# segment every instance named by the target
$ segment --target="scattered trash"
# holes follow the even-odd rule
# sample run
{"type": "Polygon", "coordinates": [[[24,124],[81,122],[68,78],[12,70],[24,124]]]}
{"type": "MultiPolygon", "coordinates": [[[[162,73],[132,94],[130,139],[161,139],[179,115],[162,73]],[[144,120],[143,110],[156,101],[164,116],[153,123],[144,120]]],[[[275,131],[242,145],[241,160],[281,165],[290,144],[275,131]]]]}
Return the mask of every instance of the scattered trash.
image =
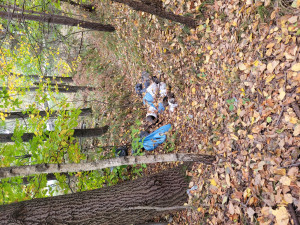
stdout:
{"type": "MultiPolygon", "coordinates": [[[[155,76],[150,77],[149,73],[145,72],[142,72],[141,81],[142,83],[137,84],[135,87],[136,93],[143,96],[143,103],[147,108],[146,121],[152,125],[158,123],[158,114],[161,114],[165,112],[167,107],[170,112],[174,112],[175,109],[178,105],[175,100],[175,97],[173,93],[168,93],[167,87],[166,83],[162,82],[155,76]]],[[[147,131],[142,131],[140,134],[140,142],[144,141],[143,142],[143,148],[148,151],[154,150],[158,145],[163,143],[166,139],[166,133],[171,127],[170,123],[166,125],[161,127],[149,134],[147,131]]],[[[136,152],[134,149],[132,153],[136,152]]]]}
{"type": "Polygon", "coordinates": [[[149,72],[148,74],[145,70],[143,73],[142,71],[142,83],[140,83],[136,84],[135,89],[136,93],[141,96],[142,96],[142,93],[145,93],[147,88],[149,87],[151,82],[149,78],[149,72]],[[143,87],[144,84],[144,89],[143,87]]]}
{"type": "Polygon", "coordinates": [[[163,143],[166,139],[166,135],[165,133],[169,131],[171,127],[171,124],[167,124],[159,128],[153,132],[151,133],[147,136],[145,138],[143,141],[143,146],[145,150],[150,151],[154,150],[158,145],[163,143]]]}
{"type": "Polygon", "coordinates": [[[195,184],[192,188],[188,189],[187,188],[187,193],[190,197],[192,195],[191,191],[194,191],[198,189],[198,186],[196,185],[195,184]]]}
{"type": "Polygon", "coordinates": [[[118,157],[128,156],[128,148],[125,146],[120,146],[122,147],[118,147],[115,152],[115,156],[118,157]]]}

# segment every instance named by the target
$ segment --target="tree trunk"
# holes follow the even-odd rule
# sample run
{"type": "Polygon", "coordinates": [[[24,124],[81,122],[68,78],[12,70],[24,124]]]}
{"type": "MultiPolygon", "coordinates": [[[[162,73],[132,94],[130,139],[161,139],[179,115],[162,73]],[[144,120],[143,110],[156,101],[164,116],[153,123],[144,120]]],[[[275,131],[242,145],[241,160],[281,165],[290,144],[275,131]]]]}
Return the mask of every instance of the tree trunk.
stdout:
{"type": "Polygon", "coordinates": [[[177,15],[173,13],[164,11],[164,10],[158,7],[154,7],[150,5],[144,4],[144,3],[132,0],[111,0],[114,2],[125,4],[134,9],[134,10],[146,12],[163,18],[183,24],[189,27],[196,28],[196,22],[193,18],[181,16],[182,15],[177,15]]]}
{"type": "Polygon", "coordinates": [[[61,2],[65,2],[71,4],[69,5],[77,6],[85,10],[90,12],[94,12],[95,10],[95,6],[91,4],[80,4],[71,0],[60,0],[61,2]]]}
{"type": "MultiPolygon", "coordinates": [[[[25,112],[25,114],[22,112],[12,112],[6,113],[8,112],[2,112],[7,120],[8,119],[28,118],[31,113],[27,112],[25,112]],[[6,115],[8,116],[5,116],[6,115]]],[[[81,110],[81,112],[79,116],[87,116],[93,113],[91,108],[84,108],[79,110],[81,110]]],[[[47,111],[39,111],[39,115],[42,117],[45,117],[47,115],[47,111]]],[[[57,111],[55,111],[51,113],[50,117],[56,117],[57,115],[57,111]]]]}
{"type": "MultiPolygon", "coordinates": [[[[19,77],[24,76],[24,77],[28,77],[37,81],[41,80],[45,82],[48,80],[46,79],[50,79],[51,83],[56,83],[60,82],[67,83],[71,83],[73,82],[73,78],[71,77],[61,77],[47,76],[43,76],[43,78],[40,77],[42,76],[36,75],[25,75],[21,74],[20,76],[19,74],[19,77]]],[[[13,75],[17,75],[15,74],[10,74],[13,75]]]]}
{"type": "Polygon", "coordinates": [[[127,165],[159,163],[164,162],[173,162],[177,161],[188,162],[199,162],[207,164],[212,164],[215,160],[215,156],[206,155],[192,154],[179,153],[177,154],[166,154],[156,155],[134,156],[130,156],[120,157],[114,158],[91,162],[81,163],[57,164],[40,164],[23,166],[13,167],[4,167],[0,168],[0,179],[18,176],[28,176],[36,174],[51,173],[81,172],[83,171],[98,170],[113,167],[127,165]]]}
{"type": "MultiPolygon", "coordinates": [[[[62,93],[73,93],[77,92],[81,90],[85,90],[94,91],[95,89],[94,87],[80,86],[71,86],[67,85],[57,84],[58,86],[57,90],[62,93]]],[[[32,92],[33,92],[39,89],[39,87],[30,87],[28,88],[22,87],[18,89],[26,91],[28,90],[32,92]]],[[[52,87],[49,89],[54,92],[56,91],[56,88],[52,87]]],[[[3,87],[0,87],[0,90],[3,90],[3,87]]]]}
{"type": "Polygon", "coordinates": [[[71,194],[46,198],[32,200],[0,206],[0,224],[22,224],[27,225],[50,224],[59,224],[120,225],[126,225],[146,222],[154,217],[170,211],[171,207],[180,206],[184,204],[187,200],[186,188],[188,188],[188,184],[183,166],[163,171],[163,172],[131,181],[127,181],[117,185],[94,190],[71,194]]]}
{"type": "MultiPolygon", "coordinates": [[[[74,132],[73,137],[95,137],[100,136],[107,132],[109,126],[105,126],[100,128],[84,129],[74,129],[74,132]]],[[[0,134],[0,143],[10,142],[14,142],[12,140],[13,134],[0,134]]],[[[22,136],[23,143],[24,142],[28,142],[35,136],[34,133],[24,133],[22,136]]],[[[42,134],[46,136],[48,135],[44,134],[42,134]]]]}
{"type": "MultiPolygon", "coordinates": [[[[54,15],[43,13],[43,15],[24,14],[24,12],[21,13],[11,12],[0,11],[0,17],[7,19],[29,20],[31,20],[45,23],[49,23],[65,25],[72,26],[78,26],[82,28],[92,29],[93,30],[111,32],[115,31],[115,28],[111,25],[105,25],[98,23],[96,23],[80,20],[68,17],[62,16],[54,15]]],[[[40,14],[42,13],[36,12],[33,13],[40,14]]]]}
{"type": "MultiPolygon", "coordinates": [[[[69,92],[78,92],[80,90],[84,90],[82,91],[86,90],[93,91],[96,89],[94,87],[82,86],[72,86],[64,84],[51,84],[48,86],[52,87],[51,90],[55,90],[54,86],[52,85],[57,86],[61,93],[62,92],[66,91],[69,92]]],[[[41,83],[38,82],[34,82],[33,84],[37,86],[41,83]]]]}

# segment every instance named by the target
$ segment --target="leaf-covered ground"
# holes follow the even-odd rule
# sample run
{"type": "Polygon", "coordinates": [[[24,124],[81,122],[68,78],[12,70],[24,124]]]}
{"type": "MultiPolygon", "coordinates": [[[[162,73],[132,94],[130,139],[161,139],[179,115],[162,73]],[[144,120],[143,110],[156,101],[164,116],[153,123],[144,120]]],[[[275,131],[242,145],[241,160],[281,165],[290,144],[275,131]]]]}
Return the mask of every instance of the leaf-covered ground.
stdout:
{"type": "MultiPolygon", "coordinates": [[[[196,164],[189,173],[193,178],[190,184],[190,196],[188,204],[194,208],[174,218],[173,224],[293,224],[291,215],[286,206],[292,203],[299,216],[300,204],[299,197],[300,189],[299,172],[300,120],[299,101],[300,85],[300,26],[299,1],[294,1],[294,8],[288,5],[288,1],[253,0],[205,1],[164,0],[163,4],[164,8],[177,14],[192,16],[196,18],[198,25],[196,29],[190,29],[181,25],[141,12],[135,12],[126,6],[106,1],[96,2],[97,15],[101,15],[104,22],[113,24],[116,28],[115,34],[97,34],[91,41],[99,50],[99,55],[118,65],[119,71],[124,77],[124,81],[132,93],[135,85],[142,71],[147,70],[167,83],[175,94],[179,106],[173,114],[166,113],[163,119],[173,125],[172,136],[175,147],[174,151],[217,155],[217,162],[211,166],[196,164]]],[[[149,154],[168,151],[168,146],[149,154]]],[[[135,102],[142,101],[135,96],[135,102]]],[[[109,114],[108,118],[115,118],[109,114]]]]}

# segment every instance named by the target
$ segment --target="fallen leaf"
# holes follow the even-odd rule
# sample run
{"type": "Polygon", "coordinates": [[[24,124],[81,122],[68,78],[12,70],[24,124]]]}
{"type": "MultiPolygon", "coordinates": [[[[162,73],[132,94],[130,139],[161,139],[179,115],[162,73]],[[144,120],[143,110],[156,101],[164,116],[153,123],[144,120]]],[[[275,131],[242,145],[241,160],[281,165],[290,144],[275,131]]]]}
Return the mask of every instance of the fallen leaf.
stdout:
{"type": "Polygon", "coordinates": [[[297,124],[294,129],[293,135],[296,136],[298,136],[300,133],[300,124],[297,124]]]}
{"type": "Polygon", "coordinates": [[[275,210],[272,210],[272,214],[276,217],[276,221],[278,224],[279,225],[287,225],[289,222],[289,214],[286,208],[282,206],[275,210]]]}
{"type": "Polygon", "coordinates": [[[284,200],[288,203],[293,203],[293,199],[291,194],[287,193],[288,194],[284,194],[284,200]]]}
{"type": "Polygon", "coordinates": [[[252,132],[255,133],[259,133],[261,130],[262,129],[258,126],[256,126],[252,128],[252,132]]]}
{"type": "Polygon", "coordinates": [[[254,213],[255,215],[255,211],[250,207],[248,208],[247,209],[247,213],[249,217],[249,219],[250,217],[252,221],[253,217],[254,213]]]}
{"type": "Polygon", "coordinates": [[[274,173],[276,174],[285,176],[286,174],[286,169],[284,168],[279,168],[275,169],[274,173]]]}
{"type": "Polygon", "coordinates": [[[270,74],[271,73],[272,73],[279,63],[279,61],[275,60],[273,61],[269,63],[268,62],[267,69],[270,74]]]}
{"type": "Polygon", "coordinates": [[[284,88],[280,88],[279,91],[279,98],[278,96],[279,100],[283,100],[286,94],[284,90],[282,89],[284,88]]]}
{"type": "Polygon", "coordinates": [[[211,185],[216,186],[217,186],[217,184],[215,180],[214,179],[210,179],[211,185]]]}
{"type": "Polygon", "coordinates": [[[293,167],[289,169],[288,174],[289,177],[294,178],[297,176],[299,170],[298,167],[293,167]]]}
{"type": "Polygon", "coordinates": [[[291,70],[296,72],[300,71],[300,63],[297,63],[293,65],[291,69],[291,70]]]}
{"type": "Polygon", "coordinates": [[[289,24],[290,23],[294,23],[298,21],[297,20],[298,16],[292,16],[292,17],[288,19],[289,24]]]}
{"type": "Polygon", "coordinates": [[[292,180],[288,177],[286,176],[282,176],[284,177],[281,177],[280,182],[284,185],[290,185],[291,181],[292,180]]]}
{"type": "Polygon", "coordinates": [[[246,70],[247,68],[245,64],[241,63],[239,65],[239,69],[242,71],[246,70]]]}
{"type": "Polygon", "coordinates": [[[300,6],[300,0],[294,0],[291,6],[295,8],[299,8],[300,6]]]}
{"type": "Polygon", "coordinates": [[[265,83],[267,84],[272,81],[275,76],[275,74],[270,74],[272,75],[269,75],[266,79],[265,83]]]}
{"type": "Polygon", "coordinates": [[[231,134],[231,138],[236,141],[238,141],[239,138],[235,135],[233,134],[231,134]]]}
{"type": "Polygon", "coordinates": [[[194,88],[192,88],[192,94],[195,94],[196,93],[196,89],[194,88]]]}
{"type": "Polygon", "coordinates": [[[228,208],[230,214],[233,215],[234,213],[234,207],[231,201],[230,202],[228,208]]]}

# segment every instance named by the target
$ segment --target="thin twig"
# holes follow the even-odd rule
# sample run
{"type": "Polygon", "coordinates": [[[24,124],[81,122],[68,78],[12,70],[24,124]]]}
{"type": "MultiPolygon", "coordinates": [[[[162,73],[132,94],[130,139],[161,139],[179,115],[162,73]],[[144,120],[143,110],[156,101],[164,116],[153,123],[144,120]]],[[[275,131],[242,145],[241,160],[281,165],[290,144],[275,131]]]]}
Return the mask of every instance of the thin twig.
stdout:
{"type": "Polygon", "coordinates": [[[278,126],[280,122],[281,118],[282,117],[285,106],[283,105],[282,104],[282,108],[276,123],[276,126],[278,126]]]}
{"type": "MultiPolygon", "coordinates": [[[[280,114],[276,123],[276,126],[278,126],[280,122],[280,120],[282,116],[285,106],[283,104],[282,107],[280,114]]],[[[286,92],[287,77],[287,72],[285,72],[285,76],[284,91],[286,92]]]]}
{"type": "Polygon", "coordinates": [[[293,220],[294,221],[294,225],[300,225],[299,222],[299,221],[296,214],[292,204],[288,204],[288,209],[293,220]]]}
{"type": "Polygon", "coordinates": [[[280,167],[278,168],[283,168],[296,167],[300,166],[300,162],[296,162],[298,163],[294,163],[286,166],[280,167]]]}

